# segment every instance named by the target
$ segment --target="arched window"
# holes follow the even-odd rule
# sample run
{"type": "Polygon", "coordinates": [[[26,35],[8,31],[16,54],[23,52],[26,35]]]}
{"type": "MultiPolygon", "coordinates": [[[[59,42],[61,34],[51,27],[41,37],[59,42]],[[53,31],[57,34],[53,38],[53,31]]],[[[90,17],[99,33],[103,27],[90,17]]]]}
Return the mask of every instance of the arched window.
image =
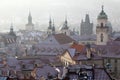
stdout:
{"type": "Polygon", "coordinates": [[[101,27],[103,27],[103,23],[101,23],[101,27]]]}
{"type": "Polygon", "coordinates": [[[102,43],[103,41],[103,39],[104,37],[102,33],[100,37],[101,41],[102,43]]]}

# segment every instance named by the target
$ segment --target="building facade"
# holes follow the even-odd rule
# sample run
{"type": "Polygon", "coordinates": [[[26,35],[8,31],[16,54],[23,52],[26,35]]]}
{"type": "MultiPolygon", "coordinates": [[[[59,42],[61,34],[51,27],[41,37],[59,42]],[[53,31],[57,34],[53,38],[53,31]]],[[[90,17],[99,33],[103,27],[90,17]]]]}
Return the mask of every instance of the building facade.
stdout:
{"type": "Polygon", "coordinates": [[[108,41],[109,37],[109,27],[107,26],[108,18],[108,17],[104,11],[103,7],[102,5],[102,10],[98,16],[97,18],[97,22],[96,33],[97,37],[96,44],[99,45],[106,45],[108,41]]]}
{"type": "Polygon", "coordinates": [[[82,19],[81,23],[80,27],[81,25],[80,30],[80,34],[83,35],[92,35],[93,33],[93,23],[90,23],[89,15],[87,14],[86,13],[85,21],[84,23],[82,19]]]}

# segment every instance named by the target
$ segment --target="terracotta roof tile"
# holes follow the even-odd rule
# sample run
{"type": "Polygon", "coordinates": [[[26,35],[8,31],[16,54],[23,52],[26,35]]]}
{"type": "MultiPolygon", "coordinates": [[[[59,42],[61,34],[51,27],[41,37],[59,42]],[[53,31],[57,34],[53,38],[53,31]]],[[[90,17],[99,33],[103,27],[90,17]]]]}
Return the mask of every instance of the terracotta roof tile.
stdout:
{"type": "Polygon", "coordinates": [[[85,47],[85,46],[81,44],[74,43],[69,47],[72,48],[76,49],[77,52],[82,52],[85,47]]]}
{"type": "Polygon", "coordinates": [[[59,44],[67,44],[73,42],[75,42],[75,40],[74,40],[68,36],[64,34],[55,34],[54,36],[56,40],[57,40],[59,44]]]}

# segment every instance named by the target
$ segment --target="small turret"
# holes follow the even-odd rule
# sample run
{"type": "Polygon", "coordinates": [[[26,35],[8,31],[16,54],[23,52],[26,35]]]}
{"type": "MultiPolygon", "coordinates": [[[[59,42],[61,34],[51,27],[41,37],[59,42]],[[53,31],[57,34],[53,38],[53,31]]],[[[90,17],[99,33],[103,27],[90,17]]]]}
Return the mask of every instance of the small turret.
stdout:
{"type": "Polygon", "coordinates": [[[34,30],[34,24],[32,22],[32,18],[30,10],[29,12],[28,19],[28,23],[26,25],[26,30],[30,31],[34,30]]]}
{"type": "Polygon", "coordinates": [[[53,21],[52,32],[52,34],[55,34],[55,30],[54,19],[53,21]]]}
{"type": "Polygon", "coordinates": [[[31,12],[29,12],[28,21],[29,24],[32,23],[32,19],[31,12]]]}
{"type": "Polygon", "coordinates": [[[13,24],[11,22],[10,30],[9,34],[12,36],[15,36],[16,38],[16,33],[15,35],[13,28],[13,24]]]}
{"type": "Polygon", "coordinates": [[[87,14],[86,13],[85,21],[86,23],[90,23],[89,15],[87,14]]]}

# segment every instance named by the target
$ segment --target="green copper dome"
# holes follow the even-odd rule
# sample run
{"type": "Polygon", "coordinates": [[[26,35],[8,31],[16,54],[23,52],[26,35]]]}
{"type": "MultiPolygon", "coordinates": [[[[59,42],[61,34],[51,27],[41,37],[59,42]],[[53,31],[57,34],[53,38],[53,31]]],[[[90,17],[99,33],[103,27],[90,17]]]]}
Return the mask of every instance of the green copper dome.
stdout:
{"type": "Polygon", "coordinates": [[[102,10],[98,16],[97,19],[108,19],[107,15],[106,14],[103,9],[103,5],[102,8],[102,10]]]}

